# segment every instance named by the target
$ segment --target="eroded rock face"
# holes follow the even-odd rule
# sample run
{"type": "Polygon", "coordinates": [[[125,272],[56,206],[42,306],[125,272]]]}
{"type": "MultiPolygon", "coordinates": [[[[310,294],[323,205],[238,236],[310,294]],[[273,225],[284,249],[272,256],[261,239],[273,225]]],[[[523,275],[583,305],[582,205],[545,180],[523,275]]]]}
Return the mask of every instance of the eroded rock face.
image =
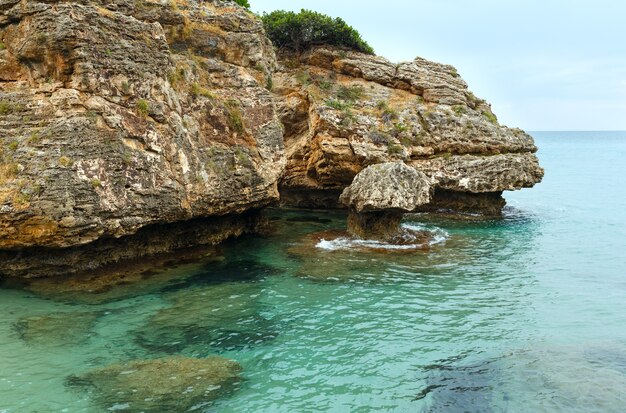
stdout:
{"type": "MultiPolygon", "coordinates": [[[[262,207],[278,199],[277,182],[285,164],[282,127],[265,84],[276,64],[273,49],[258,19],[234,3],[217,1],[36,1],[8,1],[0,5],[0,35],[3,45],[0,52],[0,250],[13,251],[31,248],[66,248],[134,234],[146,226],[184,221],[199,217],[239,214],[250,209],[262,207]]],[[[13,269],[0,264],[0,273],[12,274],[13,269]]]]}
{"type": "Polygon", "coordinates": [[[79,376],[68,378],[68,384],[89,389],[93,400],[104,409],[113,410],[122,410],[126,412],[142,412],[187,411],[195,406],[208,404],[218,398],[234,391],[241,380],[239,376],[241,368],[236,362],[219,357],[211,357],[204,359],[199,359],[180,357],[170,357],[161,359],[132,361],[127,363],[116,364],[93,370],[79,376]]]}
{"type": "Polygon", "coordinates": [[[432,191],[430,179],[423,174],[401,162],[388,162],[367,167],[357,175],[350,186],[345,189],[340,197],[340,202],[359,213],[367,212],[392,210],[408,212],[414,211],[418,207],[430,202],[432,191]]]}
{"type": "Polygon", "coordinates": [[[394,64],[381,57],[330,49],[322,47],[311,51],[298,58],[287,56],[281,57],[282,69],[274,77],[274,92],[277,96],[281,119],[285,127],[285,139],[288,162],[286,172],[280,184],[283,202],[292,206],[337,207],[336,196],[351,183],[355,175],[369,165],[391,161],[402,161],[422,172],[432,179],[436,194],[429,208],[464,206],[459,200],[468,200],[466,207],[470,212],[486,199],[496,202],[486,210],[499,211],[503,202],[501,196],[502,191],[531,187],[542,179],[543,172],[535,155],[537,149],[531,137],[521,130],[508,128],[499,124],[488,103],[474,96],[452,66],[438,64],[418,58],[411,62],[394,64]],[[451,196],[456,202],[448,201],[451,196]]]}

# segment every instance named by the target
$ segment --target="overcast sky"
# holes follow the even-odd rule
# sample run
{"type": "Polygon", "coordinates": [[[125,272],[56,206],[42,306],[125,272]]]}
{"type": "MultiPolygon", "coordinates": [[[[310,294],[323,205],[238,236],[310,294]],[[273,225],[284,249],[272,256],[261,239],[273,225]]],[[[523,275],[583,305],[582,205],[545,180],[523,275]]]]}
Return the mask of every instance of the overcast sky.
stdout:
{"type": "Polygon", "coordinates": [[[502,123],[528,130],[626,130],[626,0],[402,0],[389,1],[345,0],[250,0],[254,12],[261,12],[279,9],[292,10],[307,8],[344,19],[359,31],[378,53],[394,61],[411,60],[417,56],[455,66],[477,96],[487,99],[502,123]]]}

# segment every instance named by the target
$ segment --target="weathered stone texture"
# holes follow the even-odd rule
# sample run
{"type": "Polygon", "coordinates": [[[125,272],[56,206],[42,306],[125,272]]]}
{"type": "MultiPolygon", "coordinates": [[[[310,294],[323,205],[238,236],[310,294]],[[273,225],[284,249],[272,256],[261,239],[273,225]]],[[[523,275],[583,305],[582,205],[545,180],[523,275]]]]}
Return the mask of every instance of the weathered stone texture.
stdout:
{"type": "Polygon", "coordinates": [[[281,192],[287,194],[284,204],[301,206],[318,206],[323,203],[337,206],[321,193],[334,194],[343,190],[361,170],[369,165],[392,161],[402,161],[422,172],[432,179],[435,188],[473,196],[531,187],[542,179],[543,172],[535,155],[537,149],[531,137],[520,129],[512,129],[499,124],[488,103],[475,97],[453,67],[418,58],[411,62],[394,64],[381,57],[321,47],[298,57],[281,56],[282,69],[275,76],[274,89],[285,130],[285,141],[288,160],[286,173],[281,181],[281,192]],[[320,195],[318,200],[310,198],[311,190],[320,195]],[[297,194],[308,194],[304,198],[297,194]]]}
{"type": "Polygon", "coordinates": [[[0,151],[0,249],[10,250],[32,247],[62,248],[90,243],[101,238],[127,236],[148,225],[170,223],[201,217],[237,214],[278,200],[276,184],[284,168],[283,131],[265,84],[276,64],[274,53],[258,19],[232,2],[166,1],[42,1],[0,3],[0,151]]]}

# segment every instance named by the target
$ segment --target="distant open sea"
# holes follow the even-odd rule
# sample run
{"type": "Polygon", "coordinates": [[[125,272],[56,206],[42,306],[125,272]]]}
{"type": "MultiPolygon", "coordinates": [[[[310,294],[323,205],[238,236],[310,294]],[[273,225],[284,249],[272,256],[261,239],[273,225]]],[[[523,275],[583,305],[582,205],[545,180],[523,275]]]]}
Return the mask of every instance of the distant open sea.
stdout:
{"type": "Polygon", "coordinates": [[[308,233],[346,227],[344,212],[268,211],[276,229],[272,235],[246,237],[226,243],[221,260],[186,267],[184,276],[150,292],[139,292],[97,303],[86,302],[80,297],[43,297],[27,291],[0,289],[0,413],[102,412],[131,410],[133,405],[91,396],[89,391],[69,387],[67,377],[116,362],[179,355],[198,357],[221,354],[242,364],[244,380],[238,390],[225,398],[198,404],[193,411],[206,412],[582,412],[626,412],[626,132],[534,132],[545,180],[534,188],[505,194],[508,204],[503,220],[462,221],[424,215],[409,219],[406,224],[433,230],[443,239],[430,250],[404,254],[322,249],[307,241],[308,233]],[[32,317],[49,315],[93,322],[74,338],[31,321],[32,317]]]}

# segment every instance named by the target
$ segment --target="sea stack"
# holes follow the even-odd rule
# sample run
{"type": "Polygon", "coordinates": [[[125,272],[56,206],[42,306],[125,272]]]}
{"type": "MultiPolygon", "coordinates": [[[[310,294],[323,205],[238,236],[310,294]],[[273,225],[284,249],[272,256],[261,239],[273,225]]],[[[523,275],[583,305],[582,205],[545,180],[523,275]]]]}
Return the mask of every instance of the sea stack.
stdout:
{"type": "Polygon", "coordinates": [[[340,201],[350,209],[348,220],[348,231],[351,235],[364,239],[371,239],[383,241],[391,241],[401,233],[400,223],[404,213],[414,211],[419,207],[430,202],[432,198],[432,189],[431,181],[424,173],[420,172],[401,161],[373,165],[368,167],[356,175],[351,185],[344,190],[340,197],[340,201]]]}

